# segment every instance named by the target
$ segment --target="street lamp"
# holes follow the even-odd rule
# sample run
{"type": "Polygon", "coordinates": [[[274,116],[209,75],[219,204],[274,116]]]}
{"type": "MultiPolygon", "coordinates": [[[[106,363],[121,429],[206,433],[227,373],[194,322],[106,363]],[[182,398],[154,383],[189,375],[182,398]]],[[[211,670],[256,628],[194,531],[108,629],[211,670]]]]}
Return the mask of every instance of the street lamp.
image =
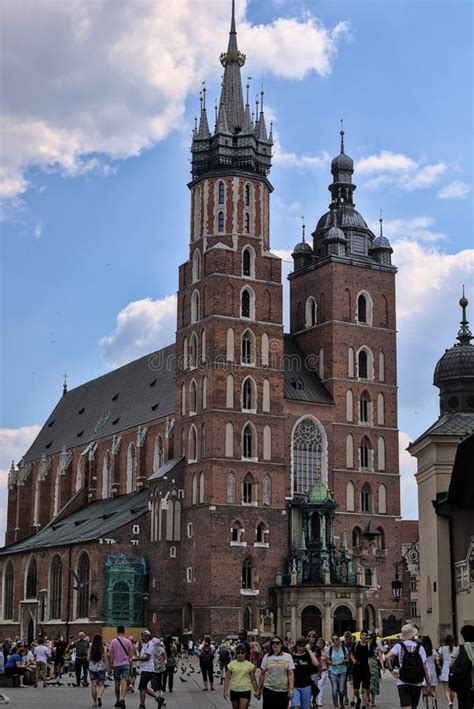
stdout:
{"type": "Polygon", "coordinates": [[[391,582],[392,594],[393,598],[397,603],[401,600],[403,588],[403,583],[399,577],[399,565],[404,562],[401,561],[394,564],[395,568],[395,579],[391,582]]]}

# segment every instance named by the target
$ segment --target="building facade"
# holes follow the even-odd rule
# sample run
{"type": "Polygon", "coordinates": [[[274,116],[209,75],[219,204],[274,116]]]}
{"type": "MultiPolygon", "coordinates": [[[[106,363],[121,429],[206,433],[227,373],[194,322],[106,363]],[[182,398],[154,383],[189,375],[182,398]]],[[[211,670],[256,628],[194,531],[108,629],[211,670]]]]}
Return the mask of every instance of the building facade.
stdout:
{"type": "Polygon", "coordinates": [[[326,634],[364,626],[395,633],[410,609],[392,599],[391,582],[402,551],[397,419],[395,273],[388,239],[373,234],[354,206],[353,161],[345,153],[343,130],[339,155],[331,162],[330,209],[317,223],[311,245],[304,239],[295,246],[290,284],[290,334],[283,330],[281,262],[270,249],[270,222],[272,135],[266,127],[262,95],[254,114],[243,99],[241,69],[246,59],[239,49],[233,16],[227,50],[220,58],[225,73],[214,129],[209,128],[205,90],[201,98],[201,113],[193,133],[189,255],[179,269],[176,343],[65,393],[9,481],[7,546],[0,553],[3,605],[0,627],[6,633],[74,625],[89,628],[122,620],[125,625],[145,623],[160,632],[226,635],[241,627],[267,635],[276,631],[294,637],[311,626],[326,634]],[[67,588],[58,601],[59,566],[67,588]],[[129,583],[120,580],[119,565],[127,568],[129,583]],[[89,601],[78,607],[78,591],[89,601]]]}

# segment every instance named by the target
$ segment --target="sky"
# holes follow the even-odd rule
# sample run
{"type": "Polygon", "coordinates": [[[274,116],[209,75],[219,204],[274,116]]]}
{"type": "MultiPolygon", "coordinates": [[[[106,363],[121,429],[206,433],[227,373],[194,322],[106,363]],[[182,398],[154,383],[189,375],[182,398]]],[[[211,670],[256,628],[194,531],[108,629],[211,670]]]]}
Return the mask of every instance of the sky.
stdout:
{"type": "MultiPolygon", "coordinates": [[[[174,340],[178,265],[187,258],[189,237],[190,138],[203,80],[206,84],[208,107],[220,95],[220,52],[226,50],[231,0],[105,0],[61,2],[57,0],[10,0],[1,4],[0,164],[2,365],[0,440],[0,540],[5,526],[7,473],[12,459],[18,462],[61,395],[64,371],[71,388],[174,340]]],[[[375,231],[382,208],[385,234],[392,242],[397,275],[399,411],[402,512],[407,519],[417,517],[415,462],[404,449],[438,417],[438,391],[431,385],[434,366],[443,352],[454,344],[460,318],[459,298],[464,284],[468,298],[474,302],[474,261],[472,185],[473,85],[473,4],[467,0],[364,1],[236,0],[238,46],[248,57],[241,76],[250,79],[252,100],[263,85],[266,117],[274,122],[275,152],[272,173],[271,248],[284,258],[285,276],[291,269],[290,250],[300,238],[302,216],[310,232],[329,204],[330,159],[338,153],[340,118],[344,118],[346,152],[355,160],[356,207],[375,231]]]]}

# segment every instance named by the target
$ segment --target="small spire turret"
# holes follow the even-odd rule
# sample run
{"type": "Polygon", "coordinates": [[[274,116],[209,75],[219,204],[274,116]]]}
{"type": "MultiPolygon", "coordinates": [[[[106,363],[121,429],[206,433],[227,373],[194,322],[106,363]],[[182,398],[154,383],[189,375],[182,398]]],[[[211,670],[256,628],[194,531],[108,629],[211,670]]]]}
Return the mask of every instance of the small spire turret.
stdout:
{"type": "Polygon", "coordinates": [[[63,387],[63,396],[67,394],[68,390],[68,386],[67,381],[68,377],[67,373],[64,373],[63,378],[64,376],[63,387]]]}
{"type": "Polygon", "coordinates": [[[464,284],[463,286],[463,293],[459,303],[462,309],[462,319],[460,324],[460,328],[458,332],[457,339],[461,345],[469,345],[473,337],[469,327],[469,323],[467,319],[466,310],[467,306],[469,302],[465,295],[464,284]]]}

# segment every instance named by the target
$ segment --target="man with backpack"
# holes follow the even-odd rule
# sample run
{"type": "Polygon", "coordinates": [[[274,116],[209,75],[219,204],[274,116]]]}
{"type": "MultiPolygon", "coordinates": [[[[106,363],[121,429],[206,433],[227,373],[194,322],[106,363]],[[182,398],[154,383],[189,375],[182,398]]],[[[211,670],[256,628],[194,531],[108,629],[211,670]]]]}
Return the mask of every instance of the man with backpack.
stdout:
{"type": "Polygon", "coordinates": [[[370,689],[371,672],[370,667],[370,647],[368,641],[368,633],[365,629],[360,632],[360,640],[352,647],[351,658],[353,665],[353,683],[355,703],[356,709],[360,709],[361,705],[361,691],[363,699],[363,707],[369,707],[370,703],[370,697],[369,693],[370,689]]]}
{"type": "Polygon", "coordinates": [[[449,679],[449,688],[457,694],[458,705],[459,709],[472,709],[474,706],[474,625],[466,625],[460,630],[464,643],[455,648],[452,654],[452,659],[450,664],[449,679]]]}
{"type": "Polygon", "coordinates": [[[417,632],[416,628],[410,624],[405,624],[401,630],[402,640],[394,646],[385,659],[387,665],[392,671],[392,658],[397,657],[400,669],[397,679],[397,687],[402,709],[417,709],[424,681],[426,681],[426,687],[430,687],[429,675],[426,664],[427,660],[426,653],[421,643],[414,640],[417,632]]]}
{"type": "Polygon", "coordinates": [[[214,646],[211,642],[211,636],[205,635],[203,643],[200,648],[199,657],[200,669],[201,669],[204,686],[204,691],[208,691],[208,681],[211,690],[215,690],[213,685],[214,681],[214,656],[215,650],[214,646]]]}

